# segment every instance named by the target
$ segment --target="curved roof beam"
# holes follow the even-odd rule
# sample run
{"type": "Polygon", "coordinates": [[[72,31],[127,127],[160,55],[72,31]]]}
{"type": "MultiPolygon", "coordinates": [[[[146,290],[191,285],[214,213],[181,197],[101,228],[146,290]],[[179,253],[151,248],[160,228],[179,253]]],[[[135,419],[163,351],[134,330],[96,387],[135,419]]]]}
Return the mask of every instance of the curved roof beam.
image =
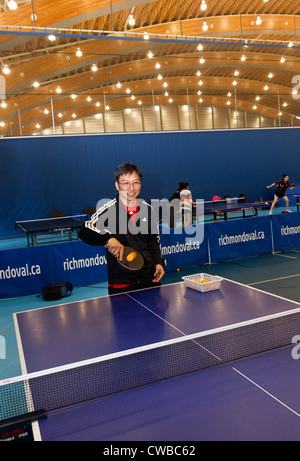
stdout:
{"type": "MultiPolygon", "coordinates": [[[[111,15],[111,4],[114,13],[131,8],[138,5],[143,5],[155,2],[159,0],[111,0],[82,0],[63,0],[63,7],[61,0],[51,0],[51,6],[49,9],[49,0],[34,0],[34,11],[30,3],[25,4],[21,6],[16,10],[8,11],[4,13],[0,13],[0,25],[18,26],[35,26],[32,18],[33,11],[37,18],[35,22],[36,27],[70,28],[74,25],[100,17],[111,15]]],[[[7,36],[0,36],[0,50],[8,49],[19,45],[24,42],[32,40],[32,38],[21,37],[11,38],[7,36]]]]}
{"type": "MultiPolygon", "coordinates": [[[[168,81],[168,85],[165,89],[161,82],[156,78],[144,80],[138,80],[134,82],[130,82],[120,90],[115,83],[105,86],[105,95],[106,103],[112,105],[112,107],[121,109],[133,106],[137,106],[137,102],[140,98],[142,104],[153,104],[153,96],[156,102],[158,98],[167,103],[167,98],[163,96],[164,91],[172,92],[172,97],[175,103],[175,98],[182,98],[186,101],[186,93],[188,89],[189,98],[196,98],[194,102],[199,103],[199,96],[192,93],[198,90],[202,92],[201,98],[206,102],[218,98],[226,104],[229,99],[226,94],[229,90],[233,94],[237,89],[237,103],[254,104],[258,105],[255,101],[255,96],[260,95],[261,103],[265,100],[270,100],[269,104],[264,104],[267,109],[268,105],[270,110],[278,113],[278,91],[285,101],[289,101],[289,112],[291,111],[291,107],[295,102],[292,98],[289,89],[274,84],[269,86],[269,90],[262,93],[263,89],[262,82],[240,79],[237,87],[233,85],[234,78],[214,77],[206,77],[200,78],[203,84],[199,86],[199,77],[191,76],[186,77],[170,77],[165,81],[168,81]],[[222,95],[214,94],[216,88],[220,91],[224,90],[222,95]],[[125,92],[126,88],[130,89],[128,96],[125,92]],[[131,95],[135,95],[135,101],[131,100],[131,95]],[[150,102],[147,100],[150,96],[150,102]]],[[[103,92],[99,95],[99,90],[96,89],[91,92],[79,95],[73,100],[70,94],[60,96],[53,100],[55,114],[62,112],[65,118],[72,115],[75,110],[78,117],[82,116],[88,111],[89,115],[103,110],[104,97],[103,92]],[[100,109],[95,107],[95,103],[100,101],[100,109]],[[89,104],[87,101],[87,95],[93,100],[89,104]]],[[[25,111],[21,110],[22,124],[35,123],[47,118],[42,112],[46,109],[51,112],[50,102],[50,98],[48,98],[25,111]]],[[[14,117],[18,116],[15,110],[14,117]]],[[[5,115],[5,109],[1,109],[3,112],[5,115]]]]}

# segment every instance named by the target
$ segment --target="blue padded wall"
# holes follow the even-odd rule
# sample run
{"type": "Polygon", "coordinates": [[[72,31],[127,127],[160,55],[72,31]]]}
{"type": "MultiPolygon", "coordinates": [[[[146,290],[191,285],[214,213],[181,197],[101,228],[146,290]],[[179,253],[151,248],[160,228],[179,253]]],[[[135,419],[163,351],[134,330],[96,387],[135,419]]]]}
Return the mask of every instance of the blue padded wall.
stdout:
{"type": "Polygon", "coordinates": [[[300,144],[300,128],[272,128],[267,129],[141,133],[131,133],[67,136],[4,138],[0,139],[0,191],[1,195],[0,216],[0,238],[16,236],[14,229],[14,221],[48,217],[54,209],[61,209],[65,215],[80,212],[87,206],[95,206],[100,198],[113,198],[116,194],[113,174],[116,166],[125,161],[137,163],[144,173],[142,195],[147,201],[153,198],[169,198],[176,189],[179,181],[188,181],[194,198],[209,200],[215,195],[229,195],[234,196],[245,192],[249,201],[272,198],[272,191],[265,186],[280,178],[283,173],[288,173],[292,182],[300,182],[300,169],[298,149],[300,144]]]}

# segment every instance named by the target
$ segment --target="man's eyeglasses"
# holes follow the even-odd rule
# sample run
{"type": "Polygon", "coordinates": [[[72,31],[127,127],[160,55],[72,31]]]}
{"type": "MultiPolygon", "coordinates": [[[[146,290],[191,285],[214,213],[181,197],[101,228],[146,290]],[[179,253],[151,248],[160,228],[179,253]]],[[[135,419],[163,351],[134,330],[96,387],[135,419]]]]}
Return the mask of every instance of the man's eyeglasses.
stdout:
{"type": "Polygon", "coordinates": [[[128,188],[132,185],[134,188],[138,188],[141,184],[141,182],[139,181],[132,181],[134,182],[126,181],[122,181],[124,182],[120,182],[118,183],[124,187],[124,188],[128,188]]]}

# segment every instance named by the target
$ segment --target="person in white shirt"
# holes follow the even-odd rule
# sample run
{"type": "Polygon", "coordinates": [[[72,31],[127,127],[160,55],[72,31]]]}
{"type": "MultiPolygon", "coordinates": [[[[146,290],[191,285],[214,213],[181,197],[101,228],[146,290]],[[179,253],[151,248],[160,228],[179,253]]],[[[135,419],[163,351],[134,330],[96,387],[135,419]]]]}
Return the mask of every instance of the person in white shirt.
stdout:
{"type": "Polygon", "coordinates": [[[183,219],[183,227],[192,225],[192,205],[193,207],[192,195],[191,191],[189,189],[189,183],[185,183],[182,185],[182,189],[180,192],[180,200],[181,208],[183,219]]]}

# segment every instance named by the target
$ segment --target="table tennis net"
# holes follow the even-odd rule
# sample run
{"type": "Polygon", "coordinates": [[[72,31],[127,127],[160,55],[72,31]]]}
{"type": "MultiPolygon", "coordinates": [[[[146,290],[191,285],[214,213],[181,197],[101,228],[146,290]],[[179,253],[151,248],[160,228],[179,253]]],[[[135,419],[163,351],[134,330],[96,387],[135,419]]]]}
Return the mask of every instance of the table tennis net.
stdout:
{"type": "Polygon", "coordinates": [[[14,418],[21,414],[42,410],[49,412],[110,395],[150,384],[155,382],[227,363],[256,354],[291,345],[293,337],[299,333],[300,321],[300,308],[286,312],[204,332],[182,337],[81,362],[0,381],[0,422],[8,418],[14,418]]]}

